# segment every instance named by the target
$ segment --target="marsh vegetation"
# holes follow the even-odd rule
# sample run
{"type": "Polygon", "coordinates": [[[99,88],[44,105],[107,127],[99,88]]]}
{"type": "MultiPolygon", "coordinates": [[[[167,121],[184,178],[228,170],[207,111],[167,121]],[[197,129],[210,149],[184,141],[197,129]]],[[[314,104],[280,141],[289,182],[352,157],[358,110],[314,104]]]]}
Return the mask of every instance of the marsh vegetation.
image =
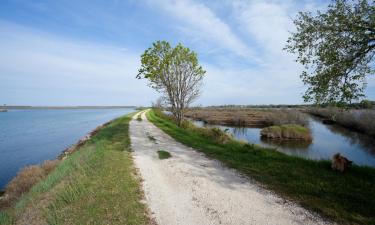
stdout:
{"type": "Polygon", "coordinates": [[[375,168],[354,166],[343,174],[331,170],[330,162],[322,160],[318,161],[305,159],[286,155],[275,150],[276,149],[265,148],[252,144],[231,139],[224,143],[214,138],[209,138],[210,129],[200,128],[195,128],[190,126],[182,127],[177,126],[173,119],[159,111],[154,110],[147,113],[148,119],[165,132],[181,143],[194,148],[204,153],[209,157],[219,160],[229,167],[234,168],[279,194],[298,203],[307,208],[316,212],[341,224],[371,224],[375,222],[373,214],[374,210],[375,194],[372,190],[373,185],[375,185],[375,168]]]}
{"type": "Polygon", "coordinates": [[[375,110],[373,109],[356,110],[350,109],[352,110],[348,110],[337,108],[323,108],[313,107],[315,108],[310,108],[306,111],[313,115],[318,116],[324,118],[327,123],[335,123],[347,128],[355,130],[366,134],[375,138],[375,110]]]}
{"type": "Polygon", "coordinates": [[[256,108],[225,107],[216,107],[196,108],[198,107],[189,109],[186,113],[186,117],[190,118],[195,120],[202,121],[209,124],[228,125],[250,127],[263,127],[277,125],[292,124],[296,124],[307,127],[308,125],[308,121],[307,116],[295,109],[278,109],[256,108]]]}
{"type": "Polygon", "coordinates": [[[291,124],[287,124],[285,125],[280,125],[267,127],[262,129],[260,133],[261,136],[268,139],[291,140],[295,140],[312,141],[312,137],[310,132],[308,128],[299,125],[291,124]]]}

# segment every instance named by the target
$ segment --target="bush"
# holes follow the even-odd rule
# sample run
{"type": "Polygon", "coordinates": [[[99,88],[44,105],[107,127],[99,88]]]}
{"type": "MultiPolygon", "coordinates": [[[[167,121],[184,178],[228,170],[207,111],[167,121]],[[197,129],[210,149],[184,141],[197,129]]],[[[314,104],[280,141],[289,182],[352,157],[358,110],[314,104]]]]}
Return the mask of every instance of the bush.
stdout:
{"type": "Polygon", "coordinates": [[[224,131],[219,128],[210,128],[212,129],[207,129],[209,130],[209,134],[210,138],[214,140],[219,143],[223,144],[229,142],[231,139],[231,137],[224,131]]]}

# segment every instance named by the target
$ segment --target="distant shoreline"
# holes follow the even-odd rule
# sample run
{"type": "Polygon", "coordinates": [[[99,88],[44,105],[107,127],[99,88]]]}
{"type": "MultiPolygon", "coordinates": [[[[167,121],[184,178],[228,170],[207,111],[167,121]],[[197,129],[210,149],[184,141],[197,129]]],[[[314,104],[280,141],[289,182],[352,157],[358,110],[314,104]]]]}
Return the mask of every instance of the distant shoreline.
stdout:
{"type": "Polygon", "coordinates": [[[138,106],[0,106],[0,110],[3,109],[9,110],[10,109],[57,109],[55,110],[64,109],[112,109],[131,108],[135,108],[138,106]]]}

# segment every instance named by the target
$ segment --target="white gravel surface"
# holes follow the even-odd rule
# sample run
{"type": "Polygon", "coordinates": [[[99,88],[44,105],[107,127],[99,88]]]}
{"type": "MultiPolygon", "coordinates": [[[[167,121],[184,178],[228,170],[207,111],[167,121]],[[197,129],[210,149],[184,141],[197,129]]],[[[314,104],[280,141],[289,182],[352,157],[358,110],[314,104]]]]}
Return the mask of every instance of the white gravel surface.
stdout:
{"type": "Polygon", "coordinates": [[[310,213],[306,210],[275,195],[268,191],[263,189],[253,181],[249,180],[235,171],[227,168],[217,161],[208,158],[191,148],[177,142],[146,119],[144,111],[142,113],[142,121],[136,121],[137,114],[130,123],[130,134],[135,163],[143,180],[143,188],[145,195],[145,200],[156,222],[161,225],[184,224],[188,225],[231,224],[237,225],[246,224],[268,224],[272,225],[283,224],[327,224],[326,222],[310,213]],[[172,157],[168,159],[159,160],[157,150],[164,150],[170,152],[172,157]],[[149,136],[153,136],[156,140],[150,140],[149,136]]]}

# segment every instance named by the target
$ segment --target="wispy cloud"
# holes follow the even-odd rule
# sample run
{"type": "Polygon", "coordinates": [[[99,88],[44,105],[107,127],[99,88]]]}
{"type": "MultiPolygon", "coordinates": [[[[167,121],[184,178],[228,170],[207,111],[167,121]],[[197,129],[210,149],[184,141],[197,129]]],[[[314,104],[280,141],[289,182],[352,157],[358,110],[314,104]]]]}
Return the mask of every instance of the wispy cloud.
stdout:
{"type": "MultiPolygon", "coordinates": [[[[299,77],[302,67],[294,61],[296,56],[282,50],[289,35],[294,28],[292,21],[298,11],[324,9],[328,1],[318,0],[221,0],[215,1],[181,0],[105,1],[59,1],[47,0],[42,3],[9,1],[5,0],[0,9],[0,101],[10,104],[140,104],[148,104],[157,97],[156,93],[146,86],[146,82],[134,79],[140,63],[140,54],[154,41],[162,39],[176,43],[180,42],[197,52],[201,62],[207,71],[202,97],[196,102],[204,105],[223,104],[253,104],[302,103],[301,94],[305,88],[299,77]]],[[[370,98],[375,98],[375,77],[369,77],[367,93],[370,98]]]]}
{"type": "Polygon", "coordinates": [[[220,48],[228,50],[240,56],[250,60],[259,61],[252,50],[232,31],[231,27],[216,15],[213,10],[212,10],[203,3],[191,0],[158,0],[154,1],[152,0],[147,2],[167,13],[176,19],[184,25],[184,28],[180,25],[175,25],[187,35],[195,39],[198,39],[208,45],[213,49],[221,49],[220,48]]]}
{"type": "Polygon", "coordinates": [[[79,105],[98,104],[111,105],[115,104],[134,105],[151,101],[156,94],[146,86],[145,82],[135,79],[139,65],[139,53],[128,52],[115,46],[109,46],[61,38],[46,33],[8,23],[0,22],[0,80],[0,95],[5,99],[10,99],[4,103],[13,104],[34,104],[67,105],[74,104],[79,105]]]}

